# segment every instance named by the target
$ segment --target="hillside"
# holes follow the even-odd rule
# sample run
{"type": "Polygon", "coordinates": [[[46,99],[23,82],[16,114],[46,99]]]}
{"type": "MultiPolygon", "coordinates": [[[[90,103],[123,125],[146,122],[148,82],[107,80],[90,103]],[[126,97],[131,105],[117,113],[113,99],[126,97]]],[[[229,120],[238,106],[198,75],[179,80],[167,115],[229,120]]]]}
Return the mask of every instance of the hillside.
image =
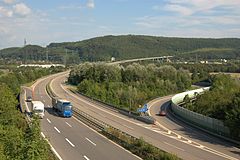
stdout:
{"type": "Polygon", "coordinates": [[[47,48],[43,48],[39,46],[32,46],[32,45],[21,48],[11,48],[0,50],[0,57],[5,58],[25,59],[32,60],[42,60],[46,59],[46,53],[48,50],[49,60],[52,61],[57,61],[62,62],[66,61],[69,63],[77,63],[81,60],[85,61],[110,60],[111,57],[115,57],[117,60],[144,57],[156,56],[169,55],[173,55],[178,58],[195,59],[196,55],[200,59],[219,59],[217,58],[235,59],[240,57],[240,39],[234,38],[214,39],[192,38],[180,38],[158,37],[150,36],[128,35],[124,36],[109,36],[99,37],[81,41],[75,42],[52,43],[47,46],[47,48]]]}

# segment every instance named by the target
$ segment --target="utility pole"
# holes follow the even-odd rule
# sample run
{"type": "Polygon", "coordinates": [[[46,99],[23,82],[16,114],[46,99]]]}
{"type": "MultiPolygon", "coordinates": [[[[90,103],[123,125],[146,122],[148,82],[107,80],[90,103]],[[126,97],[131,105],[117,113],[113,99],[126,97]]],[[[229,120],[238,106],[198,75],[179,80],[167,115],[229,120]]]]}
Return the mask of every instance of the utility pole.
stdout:
{"type": "Polygon", "coordinates": [[[66,68],[66,61],[67,49],[65,48],[64,60],[64,64],[66,68]]]}
{"type": "Polygon", "coordinates": [[[24,40],[24,48],[27,44],[26,38],[25,37],[24,40]]]}
{"type": "Polygon", "coordinates": [[[48,64],[48,48],[46,46],[46,61],[48,64]]]}

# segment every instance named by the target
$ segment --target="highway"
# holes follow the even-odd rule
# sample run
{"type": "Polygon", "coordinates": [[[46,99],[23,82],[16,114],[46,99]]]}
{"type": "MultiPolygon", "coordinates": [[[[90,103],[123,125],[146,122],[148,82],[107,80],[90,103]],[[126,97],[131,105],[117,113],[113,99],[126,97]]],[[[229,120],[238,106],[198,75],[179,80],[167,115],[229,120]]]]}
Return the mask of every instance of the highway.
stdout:
{"type": "Polygon", "coordinates": [[[196,143],[196,145],[201,145],[215,150],[221,153],[223,153],[227,155],[230,155],[235,158],[240,159],[240,149],[236,147],[236,145],[206,133],[205,132],[190,126],[183,122],[175,116],[172,112],[169,107],[172,96],[165,96],[167,97],[158,98],[148,103],[149,105],[149,114],[156,119],[157,123],[155,123],[159,126],[163,127],[169,132],[171,132],[181,136],[182,137],[189,140],[193,143],[196,143]],[[167,114],[166,116],[159,116],[159,111],[161,110],[165,110],[167,114]]]}
{"type": "MultiPolygon", "coordinates": [[[[162,117],[157,117],[160,122],[156,123],[159,125],[149,125],[123,115],[118,112],[102,106],[102,105],[87,99],[79,95],[74,94],[68,90],[64,83],[69,73],[66,73],[53,79],[50,84],[51,88],[53,89],[54,93],[63,98],[67,98],[72,102],[74,106],[89,114],[98,119],[135,137],[142,137],[148,142],[165,151],[176,154],[178,156],[184,159],[198,160],[207,159],[219,159],[217,160],[225,159],[236,160],[240,159],[240,150],[231,146],[226,142],[222,142],[202,132],[195,130],[177,122],[176,121],[168,120],[168,118],[162,117]],[[164,127],[167,126],[168,128],[164,127]]],[[[155,107],[151,107],[153,115],[159,112],[159,106],[171,97],[166,97],[162,100],[158,101],[158,103],[154,103],[155,107]]],[[[42,88],[45,88],[46,83],[42,83],[42,88]]]]}
{"type": "MultiPolygon", "coordinates": [[[[45,88],[49,81],[57,76],[55,75],[42,79],[41,79],[34,84],[31,89],[26,89],[26,96],[32,95],[32,90],[34,91],[34,95],[33,99],[42,101],[45,105],[45,110],[46,110],[44,118],[41,121],[41,126],[42,136],[47,138],[52,146],[55,152],[60,160],[95,160],[99,159],[100,160],[109,159],[120,160],[124,159],[129,160],[139,160],[140,158],[132,154],[114,143],[90,128],[75,118],[65,118],[59,117],[56,113],[52,111],[51,104],[51,100],[46,91],[45,88]]],[[[31,108],[30,103],[27,103],[30,110],[31,108]]]]}
{"type": "Polygon", "coordinates": [[[120,64],[134,62],[142,61],[149,60],[153,60],[166,59],[174,57],[172,56],[162,56],[160,57],[153,57],[141,58],[133,59],[125,60],[117,61],[109,63],[111,65],[116,64],[120,64]]]}

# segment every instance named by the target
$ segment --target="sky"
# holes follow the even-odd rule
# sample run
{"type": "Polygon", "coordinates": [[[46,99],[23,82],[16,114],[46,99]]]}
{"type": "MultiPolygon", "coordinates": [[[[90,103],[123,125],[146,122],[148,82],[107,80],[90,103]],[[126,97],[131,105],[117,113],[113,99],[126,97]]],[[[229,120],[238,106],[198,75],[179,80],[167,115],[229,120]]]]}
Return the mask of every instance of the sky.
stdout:
{"type": "Polygon", "coordinates": [[[240,38],[240,0],[0,0],[0,48],[13,47],[19,47],[23,46],[25,37],[28,44],[33,44],[45,46],[52,42],[62,42],[77,41],[105,35],[146,35],[172,37],[192,37],[215,38],[220,38],[231,37],[240,38]]]}

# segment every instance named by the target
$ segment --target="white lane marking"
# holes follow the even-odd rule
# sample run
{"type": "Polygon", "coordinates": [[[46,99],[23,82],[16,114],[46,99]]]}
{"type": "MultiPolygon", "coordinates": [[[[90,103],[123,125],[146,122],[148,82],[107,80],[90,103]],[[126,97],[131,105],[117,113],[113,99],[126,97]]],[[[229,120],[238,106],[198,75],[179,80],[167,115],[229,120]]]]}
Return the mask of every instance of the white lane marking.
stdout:
{"type": "Polygon", "coordinates": [[[72,147],[76,147],[75,146],[70,140],[67,139],[69,138],[65,138],[65,139],[72,147]]]}
{"type": "Polygon", "coordinates": [[[56,128],[58,127],[54,127],[54,128],[58,133],[62,133],[56,128]]]}
{"type": "MultiPolygon", "coordinates": [[[[74,97],[79,100],[89,105],[102,111],[114,116],[126,121],[132,123],[132,124],[136,124],[138,125],[139,123],[134,122],[130,120],[128,120],[120,116],[110,112],[106,110],[96,106],[90,102],[80,98],[76,95],[67,90],[65,90],[62,84],[60,85],[63,90],[67,93],[73,97],[74,97]]],[[[213,152],[208,150],[202,149],[206,151],[222,157],[229,157],[229,159],[236,159],[233,157],[231,157],[227,155],[222,153],[215,150],[216,152],[213,152]],[[219,152],[221,154],[218,154],[219,152]],[[216,153],[217,151],[218,153],[216,153]]],[[[168,131],[170,130],[168,129],[159,123],[157,122],[155,123],[164,129],[166,129],[168,131]]],[[[193,146],[199,148],[198,146],[192,145],[192,143],[188,143],[188,144],[193,146]]],[[[58,78],[56,78],[52,80],[51,83],[57,79],[58,78]]],[[[181,141],[179,138],[178,141],[184,142],[185,141],[181,141]]],[[[171,138],[174,138],[170,136],[168,136],[171,138]]],[[[205,149],[205,146],[204,147],[205,149]]]]}
{"type": "Polygon", "coordinates": [[[124,124],[122,125],[132,130],[133,130],[135,129],[124,124]]]}
{"type": "Polygon", "coordinates": [[[68,122],[64,122],[70,127],[72,127],[68,122]]]}
{"type": "Polygon", "coordinates": [[[43,132],[41,132],[42,137],[45,139],[46,138],[43,132]]]}
{"type": "Polygon", "coordinates": [[[96,144],[86,137],[85,139],[95,146],[96,146],[96,144]]]}
{"type": "Polygon", "coordinates": [[[240,150],[240,148],[234,147],[232,148],[239,150],[240,150]]]}
{"type": "Polygon", "coordinates": [[[84,154],[84,158],[87,160],[91,160],[86,156],[84,154]]]}
{"type": "Polygon", "coordinates": [[[186,151],[184,149],[177,147],[169,143],[165,142],[164,143],[166,144],[177,149],[181,150],[182,151],[186,151]]]}
{"type": "Polygon", "coordinates": [[[124,148],[118,144],[107,138],[92,128],[91,128],[84,123],[79,120],[75,117],[73,115],[73,117],[76,121],[80,123],[91,130],[95,133],[103,138],[108,141],[122,149],[130,154],[140,160],[142,160],[142,159],[128,150],[124,148]]]}
{"type": "Polygon", "coordinates": [[[47,121],[51,124],[51,122],[47,117],[47,121]]]}
{"type": "Polygon", "coordinates": [[[53,147],[49,141],[48,142],[48,138],[47,140],[46,137],[43,133],[42,131],[41,133],[42,137],[45,139],[50,146],[51,149],[55,155],[56,155],[59,160],[63,160],[61,157],[53,147]]]}

